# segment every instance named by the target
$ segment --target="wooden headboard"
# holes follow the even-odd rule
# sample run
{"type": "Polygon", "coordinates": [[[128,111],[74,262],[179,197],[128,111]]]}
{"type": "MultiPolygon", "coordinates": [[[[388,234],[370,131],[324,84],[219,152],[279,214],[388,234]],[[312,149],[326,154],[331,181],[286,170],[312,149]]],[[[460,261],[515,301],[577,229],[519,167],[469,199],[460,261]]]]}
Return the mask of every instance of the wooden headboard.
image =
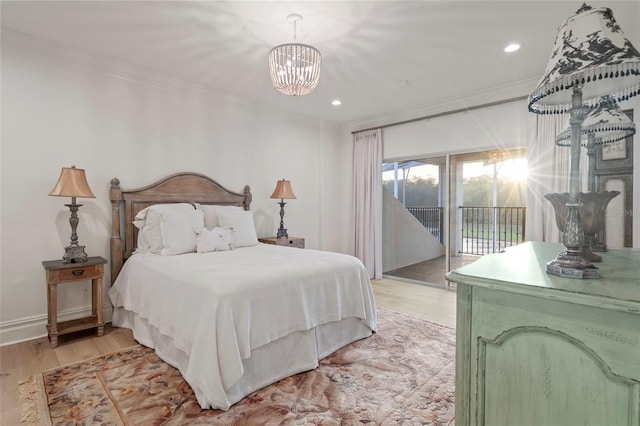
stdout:
{"type": "Polygon", "coordinates": [[[213,180],[201,174],[187,172],[174,174],[164,178],[148,186],[131,190],[123,190],[120,186],[120,181],[116,178],[111,179],[110,198],[112,206],[112,235],[110,244],[111,266],[111,283],[114,282],[124,263],[132,254],[136,247],[138,229],[132,223],[137,213],[148,206],[163,203],[175,203],[182,202],[239,206],[249,211],[252,198],[249,186],[245,186],[243,193],[229,191],[213,180]],[[124,233],[121,232],[121,226],[124,226],[124,233]],[[124,211],[124,218],[120,215],[124,211]]]}

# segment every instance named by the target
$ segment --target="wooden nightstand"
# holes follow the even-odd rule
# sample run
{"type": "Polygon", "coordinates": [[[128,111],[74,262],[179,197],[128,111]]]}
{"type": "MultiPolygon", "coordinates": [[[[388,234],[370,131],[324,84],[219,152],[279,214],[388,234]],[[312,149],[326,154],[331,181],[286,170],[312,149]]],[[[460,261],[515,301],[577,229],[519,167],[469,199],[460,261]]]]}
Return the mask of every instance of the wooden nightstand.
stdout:
{"type": "Polygon", "coordinates": [[[92,328],[97,328],[97,335],[101,337],[104,333],[103,306],[103,287],[104,265],[108,261],[101,257],[89,257],[86,262],[78,263],[65,263],[61,260],[42,261],[42,263],[47,275],[47,288],[48,323],[47,327],[51,348],[56,348],[58,344],[58,336],[69,333],[92,328]],[[86,317],[58,323],[57,318],[57,285],[69,282],[81,281],[90,279],[92,283],[92,302],[91,315],[86,317]]]}
{"type": "Polygon", "coordinates": [[[259,238],[259,241],[266,244],[270,244],[274,245],[285,246],[300,248],[305,248],[305,239],[303,238],[294,237],[282,238],[271,237],[269,238],[259,238]]]}

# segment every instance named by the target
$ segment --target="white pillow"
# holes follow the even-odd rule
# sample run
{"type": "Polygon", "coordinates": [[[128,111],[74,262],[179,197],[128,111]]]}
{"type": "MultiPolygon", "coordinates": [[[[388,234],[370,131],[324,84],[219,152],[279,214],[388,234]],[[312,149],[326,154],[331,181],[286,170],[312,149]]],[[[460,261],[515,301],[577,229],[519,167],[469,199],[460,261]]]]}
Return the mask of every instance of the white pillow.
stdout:
{"type": "Polygon", "coordinates": [[[242,207],[237,206],[219,205],[204,205],[197,203],[195,205],[196,209],[201,210],[204,212],[205,227],[210,228],[217,227],[221,226],[220,225],[217,215],[217,212],[222,210],[231,211],[245,211],[242,207]]]}
{"type": "Polygon", "coordinates": [[[178,210],[194,210],[195,208],[193,204],[189,203],[167,203],[163,204],[155,204],[145,208],[138,212],[135,217],[136,222],[140,220],[144,222],[147,218],[148,214],[153,211],[178,210]]]}
{"type": "Polygon", "coordinates": [[[220,210],[217,214],[221,226],[234,228],[234,241],[235,247],[245,247],[257,245],[258,241],[253,218],[253,215],[251,211],[236,211],[220,210]]]}
{"type": "Polygon", "coordinates": [[[167,204],[157,204],[147,207],[136,214],[133,224],[139,229],[137,243],[137,250],[145,250],[160,251],[163,247],[160,226],[160,212],[170,210],[194,211],[194,206],[189,203],[169,203],[167,204]]]}
{"type": "Polygon", "coordinates": [[[159,254],[166,255],[173,255],[196,252],[196,229],[200,229],[204,227],[204,215],[202,211],[194,210],[189,211],[175,210],[160,211],[160,224],[162,240],[162,248],[159,254]]]}
{"type": "Polygon", "coordinates": [[[235,248],[233,240],[234,235],[234,231],[232,227],[215,227],[211,228],[203,228],[196,230],[197,235],[196,238],[196,251],[199,253],[204,253],[218,251],[225,251],[232,250],[235,248]]]}

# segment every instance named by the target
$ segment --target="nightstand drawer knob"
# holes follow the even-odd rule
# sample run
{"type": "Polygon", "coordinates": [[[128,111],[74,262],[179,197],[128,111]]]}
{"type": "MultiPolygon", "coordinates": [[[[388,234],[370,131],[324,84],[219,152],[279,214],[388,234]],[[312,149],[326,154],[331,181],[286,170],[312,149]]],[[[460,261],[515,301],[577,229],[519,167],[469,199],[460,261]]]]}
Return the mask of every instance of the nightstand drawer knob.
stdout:
{"type": "Polygon", "coordinates": [[[83,269],[79,270],[76,270],[72,271],[73,276],[77,276],[76,277],[83,275],[84,271],[83,269]]]}

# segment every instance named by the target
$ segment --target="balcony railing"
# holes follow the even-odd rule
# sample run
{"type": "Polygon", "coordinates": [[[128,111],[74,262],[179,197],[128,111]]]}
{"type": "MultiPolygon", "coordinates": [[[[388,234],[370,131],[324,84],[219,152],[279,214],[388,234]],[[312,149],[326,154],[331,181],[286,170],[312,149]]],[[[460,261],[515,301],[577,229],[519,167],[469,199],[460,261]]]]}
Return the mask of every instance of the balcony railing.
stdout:
{"type": "Polygon", "coordinates": [[[506,247],[522,243],[525,239],[526,207],[471,207],[461,206],[462,220],[462,240],[460,253],[481,255],[499,252],[506,247]]]}
{"type": "MultiPolygon", "coordinates": [[[[520,244],[525,240],[526,207],[469,207],[463,206],[459,208],[462,214],[462,237],[460,253],[482,255],[498,252],[509,246],[520,244]]],[[[407,208],[417,220],[443,244],[444,209],[440,207],[428,207],[412,206],[407,208]]]]}
{"type": "Polygon", "coordinates": [[[443,235],[444,211],[442,207],[425,207],[415,206],[413,207],[406,207],[408,211],[412,213],[415,218],[431,233],[437,238],[442,245],[443,243],[443,235]]]}

